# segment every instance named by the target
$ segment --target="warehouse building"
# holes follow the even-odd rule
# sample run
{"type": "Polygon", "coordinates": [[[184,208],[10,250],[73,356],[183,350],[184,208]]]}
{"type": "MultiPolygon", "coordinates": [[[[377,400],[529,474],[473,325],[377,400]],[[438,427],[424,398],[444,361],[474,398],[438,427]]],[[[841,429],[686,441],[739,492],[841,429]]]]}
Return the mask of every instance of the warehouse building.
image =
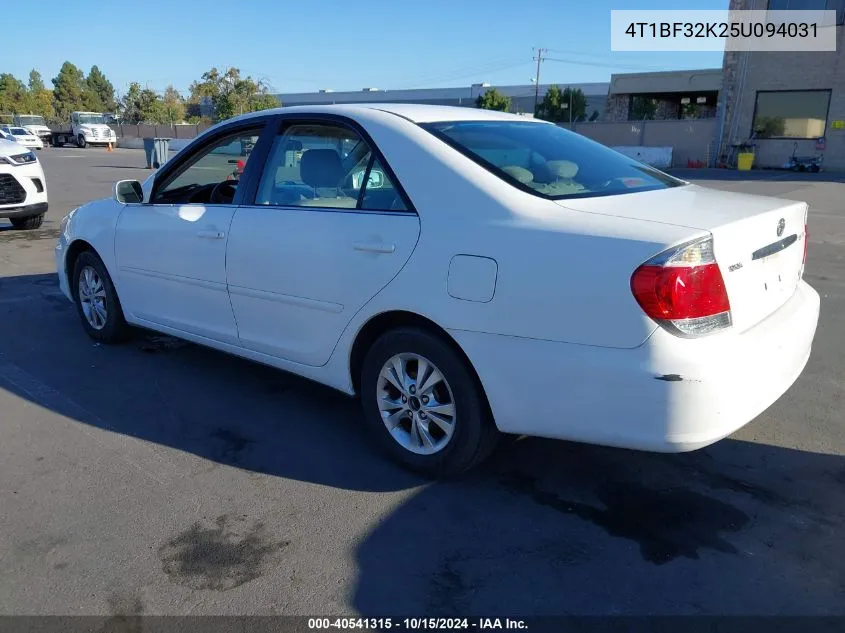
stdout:
{"type": "Polygon", "coordinates": [[[720,157],[724,158],[739,144],[749,142],[755,145],[755,165],[762,167],[778,167],[786,163],[792,153],[808,156],[823,156],[823,168],[839,170],[845,169],[845,42],[843,38],[845,15],[845,0],[730,0],[730,10],[835,10],[836,52],[727,52],[724,57],[720,127],[717,136],[720,157]]]}
{"type": "MultiPolygon", "coordinates": [[[[541,100],[552,84],[542,85],[536,90],[534,84],[496,86],[486,83],[476,83],[467,87],[394,90],[385,90],[371,87],[356,91],[337,91],[326,89],[311,93],[300,93],[278,94],[279,99],[285,106],[356,103],[407,103],[475,107],[477,98],[487,90],[493,88],[511,99],[511,111],[523,114],[533,114],[536,93],[541,100]]],[[[596,111],[600,115],[604,110],[608,92],[608,82],[599,83],[557,84],[561,90],[567,87],[582,90],[587,100],[587,117],[596,111]]]]}

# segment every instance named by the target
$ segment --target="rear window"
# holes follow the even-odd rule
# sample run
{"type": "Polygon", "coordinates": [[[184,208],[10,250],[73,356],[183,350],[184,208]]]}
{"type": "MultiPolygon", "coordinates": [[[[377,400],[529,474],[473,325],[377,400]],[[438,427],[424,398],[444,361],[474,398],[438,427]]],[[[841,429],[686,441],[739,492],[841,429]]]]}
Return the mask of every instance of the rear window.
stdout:
{"type": "Polygon", "coordinates": [[[427,123],[423,127],[509,183],[537,195],[551,199],[603,196],[662,189],[684,185],[684,182],[614,151],[596,142],[552,124],[515,121],[462,121],[427,123]]]}

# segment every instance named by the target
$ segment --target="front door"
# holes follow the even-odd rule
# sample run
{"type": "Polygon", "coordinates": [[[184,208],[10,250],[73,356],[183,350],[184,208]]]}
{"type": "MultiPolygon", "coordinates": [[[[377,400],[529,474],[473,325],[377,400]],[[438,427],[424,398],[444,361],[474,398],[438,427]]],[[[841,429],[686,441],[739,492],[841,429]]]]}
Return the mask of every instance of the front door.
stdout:
{"type": "Polygon", "coordinates": [[[242,347],[313,367],[326,363],[342,333],[356,312],[394,278],[413,252],[419,233],[419,219],[380,154],[346,123],[319,121],[289,121],[283,124],[271,148],[251,204],[238,208],[231,226],[227,262],[227,274],[230,296],[238,325],[242,347]]]}
{"type": "Polygon", "coordinates": [[[230,228],[236,208],[235,199],[239,179],[265,122],[253,122],[247,127],[215,135],[184,157],[177,156],[157,177],[148,203],[127,205],[120,215],[116,229],[115,248],[121,301],[130,318],[154,325],[160,325],[230,344],[238,345],[237,330],[226,286],[226,251],[230,228]]]}

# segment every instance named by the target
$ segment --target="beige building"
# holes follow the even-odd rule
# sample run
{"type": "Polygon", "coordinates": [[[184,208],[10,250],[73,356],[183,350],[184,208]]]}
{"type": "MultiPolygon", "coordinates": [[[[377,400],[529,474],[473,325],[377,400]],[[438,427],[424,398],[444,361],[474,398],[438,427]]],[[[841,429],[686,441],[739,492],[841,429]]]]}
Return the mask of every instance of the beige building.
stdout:
{"type": "Polygon", "coordinates": [[[719,121],[717,137],[721,157],[725,157],[734,145],[751,141],[755,145],[755,166],[774,167],[783,165],[794,151],[799,155],[822,155],[824,169],[845,170],[845,45],[843,22],[845,15],[845,0],[730,0],[730,10],[810,10],[825,9],[837,11],[836,52],[726,52],[723,64],[723,78],[719,101],[719,121]]]}

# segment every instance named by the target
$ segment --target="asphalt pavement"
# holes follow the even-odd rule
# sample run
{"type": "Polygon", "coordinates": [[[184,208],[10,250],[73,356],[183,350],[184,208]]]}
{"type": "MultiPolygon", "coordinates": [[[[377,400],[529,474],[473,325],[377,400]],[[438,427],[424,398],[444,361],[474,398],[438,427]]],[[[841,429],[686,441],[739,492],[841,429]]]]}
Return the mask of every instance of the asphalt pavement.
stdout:
{"type": "MultiPolygon", "coordinates": [[[[142,151],[50,148],[41,151],[51,205],[43,229],[22,233],[0,224],[0,614],[254,614],[470,615],[845,614],[845,447],[843,395],[845,384],[845,183],[833,175],[755,174],[751,176],[696,170],[682,174],[707,186],[807,200],[811,203],[809,259],[806,278],[822,295],[822,315],[810,364],[791,390],[770,409],[739,433],[707,449],[682,455],[659,455],[534,439],[505,442],[483,468],[457,482],[427,483],[386,462],[365,436],[357,401],[296,377],[166,337],[145,334],[122,346],[95,345],[84,333],[73,308],[58,291],[53,254],[60,218],[77,204],[108,195],[117,179],[146,177],[142,151]]],[[[565,384],[560,387],[560,409],[566,415],[565,384]]]]}

